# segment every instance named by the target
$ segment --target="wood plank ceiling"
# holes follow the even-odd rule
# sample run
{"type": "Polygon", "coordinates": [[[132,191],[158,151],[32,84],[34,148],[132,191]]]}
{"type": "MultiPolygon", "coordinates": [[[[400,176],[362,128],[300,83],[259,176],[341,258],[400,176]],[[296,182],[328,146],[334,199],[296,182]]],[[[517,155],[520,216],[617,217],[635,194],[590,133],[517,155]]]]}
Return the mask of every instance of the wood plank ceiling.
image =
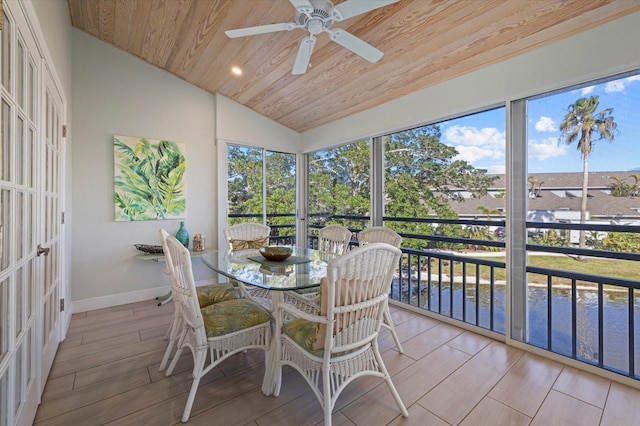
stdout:
{"type": "Polygon", "coordinates": [[[225,30],[268,24],[294,21],[295,9],[288,0],[68,0],[72,26],[115,46],[214,94],[219,93],[297,132],[302,132],[370,108],[615,19],[640,10],[639,0],[404,0],[334,24],[332,30],[340,27],[385,52],[380,62],[372,64],[330,40],[326,34],[319,34],[309,68],[303,76],[290,74],[300,41],[308,33],[301,29],[230,39],[224,34],[225,30]],[[233,65],[243,69],[243,76],[237,77],[229,72],[233,65]]]}

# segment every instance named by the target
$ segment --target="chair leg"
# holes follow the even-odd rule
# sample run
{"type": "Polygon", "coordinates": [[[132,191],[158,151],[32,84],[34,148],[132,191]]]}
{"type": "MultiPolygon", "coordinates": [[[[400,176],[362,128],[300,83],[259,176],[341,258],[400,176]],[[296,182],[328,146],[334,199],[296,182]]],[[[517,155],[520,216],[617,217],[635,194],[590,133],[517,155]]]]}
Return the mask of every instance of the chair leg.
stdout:
{"type": "MultiPolygon", "coordinates": [[[[273,395],[274,397],[278,397],[280,393],[281,389],[282,377],[282,365],[279,361],[279,357],[276,358],[277,362],[275,371],[273,373],[274,375],[273,380],[275,384],[274,386],[273,395]]],[[[274,357],[275,356],[269,352],[271,351],[265,351],[265,368],[269,368],[270,363],[275,361],[267,359],[270,357],[274,357]]]]}
{"type": "Polygon", "coordinates": [[[332,402],[332,396],[329,375],[330,377],[329,366],[323,366],[322,377],[323,375],[323,394],[324,426],[332,426],[332,411],[333,407],[332,402]]]}
{"type": "Polygon", "coordinates": [[[165,369],[171,355],[174,349],[179,332],[181,329],[181,318],[175,317],[172,323],[169,328],[167,337],[169,341],[161,363],[158,371],[162,371],[165,369]]]}
{"type": "Polygon", "coordinates": [[[409,414],[398,392],[393,383],[380,354],[376,341],[374,341],[372,345],[372,350],[374,351],[374,355],[378,362],[379,368],[382,373],[383,373],[385,382],[386,382],[389,389],[393,396],[395,401],[401,412],[403,417],[407,418],[409,414]]]}
{"type": "Polygon", "coordinates": [[[194,362],[194,368],[193,381],[185,407],[182,418],[182,422],[184,423],[188,421],[192,407],[198,388],[207,355],[206,350],[198,350],[194,362]]]}
{"type": "MultiPolygon", "coordinates": [[[[172,323],[167,330],[167,332],[165,334],[165,340],[168,340],[170,337],[172,333],[173,329],[173,323],[172,323]]],[[[174,319],[174,323],[175,321],[177,319],[174,319]]]]}
{"type": "Polygon", "coordinates": [[[384,313],[384,324],[391,332],[394,341],[399,353],[403,355],[403,349],[398,336],[395,330],[395,326],[394,326],[388,305],[387,306],[384,313]]]}
{"type": "Polygon", "coordinates": [[[178,349],[171,362],[165,374],[167,377],[171,375],[179,359],[182,354],[184,346],[183,347],[183,342],[185,338],[186,334],[188,330],[181,326],[182,331],[177,344],[178,349]]]}

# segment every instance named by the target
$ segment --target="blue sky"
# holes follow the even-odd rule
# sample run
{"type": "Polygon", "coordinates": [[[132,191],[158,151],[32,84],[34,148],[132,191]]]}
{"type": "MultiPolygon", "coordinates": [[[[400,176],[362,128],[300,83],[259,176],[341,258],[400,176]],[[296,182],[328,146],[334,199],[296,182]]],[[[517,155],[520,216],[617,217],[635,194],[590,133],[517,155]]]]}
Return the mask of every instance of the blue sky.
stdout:
{"type": "MultiPolygon", "coordinates": [[[[530,101],[528,105],[528,172],[533,173],[558,172],[582,172],[582,158],[576,144],[567,145],[564,139],[560,140],[559,126],[568,110],[568,106],[580,98],[597,95],[601,101],[597,111],[607,108],[613,108],[612,114],[618,126],[618,133],[612,142],[601,140],[595,142],[589,160],[589,171],[623,171],[640,170],[640,74],[557,94],[530,101]]],[[[486,168],[491,173],[505,173],[505,108],[493,110],[441,123],[442,141],[457,148],[459,154],[458,158],[468,161],[476,167],[486,168]]]]}

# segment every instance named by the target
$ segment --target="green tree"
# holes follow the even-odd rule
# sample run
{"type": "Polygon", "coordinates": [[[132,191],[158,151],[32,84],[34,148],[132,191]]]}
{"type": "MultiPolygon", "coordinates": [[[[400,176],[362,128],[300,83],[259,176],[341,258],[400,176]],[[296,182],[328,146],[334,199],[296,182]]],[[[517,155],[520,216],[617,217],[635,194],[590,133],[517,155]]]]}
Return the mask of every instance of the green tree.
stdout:
{"type": "Polygon", "coordinates": [[[635,174],[628,176],[633,179],[634,183],[630,185],[630,191],[629,196],[633,198],[634,197],[640,196],[640,176],[635,174]]]}
{"type": "Polygon", "coordinates": [[[295,154],[267,151],[265,160],[266,192],[267,196],[266,201],[267,225],[272,226],[272,236],[295,236],[295,199],[296,193],[295,189],[296,177],[296,158],[295,154]],[[289,225],[292,227],[286,228],[279,228],[278,225],[289,225]],[[294,214],[294,216],[277,216],[280,214],[294,214]]]}
{"type": "Polygon", "coordinates": [[[370,153],[369,142],[365,140],[311,154],[308,161],[309,190],[309,215],[314,216],[312,224],[323,226],[330,224],[339,224],[353,228],[362,228],[366,226],[366,220],[346,220],[328,219],[335,215],[361,216],[370,217],[370,153]]]}
{"type": "Polygon", "coordinates": [[[503,216],[502,212],[498,209],[491,209],[481,205],[477,207],[477,211],[478,210],[489,220],[494,216],[502,217],[503,216]]]}
{"type": "Polygon", "coordinates": [[[541,189],[544,182],[532,176],[528,176],[527,181],[528,182],[529,196],[531,198],[536,198],[540,197],[541,193],[541,189]]]}
{"type": "MultiPolygon", "coordinates": [[[[263,187],[262,164],[262,149],[233,145],[229,145],[227,158],[228,164],[228,214],[248,214],[261,215],[263,211],[263,187]]],[[[233,218],[229,220],[229,225],[250,221],[262,223],[262,217],[254,218],[233,218]]]]}
{"type": "MultiPolygon", "coordinates": [[[[486,176],[486,170],[476,169],[467,162],[453,159],[458,153],[455,149],[440,142],[441,135],[439,126],[432,125],[385,136],[385,216],[405,218],[458,218],[450,204],[452,201],[463,202],[461,191],[468,191],[478,197],[486,194],[489,186],[497,177],[486,176]]],[[[365,228],[368,220],[327,220],[333,215],[344,215],[370,217],[370,146],[368,140],[314,153],[309,158],[309,213],[316,216],[314,224],[319,225],[338,223],[355,228],[365,228]]],[[[427,235],[461,235],[461,226],[447,224],[436,227],[428,223],[406,222],[395,222],[392,227],[397,231],[403,233],[427,235]]],[[[417,248],[433,247],[437,244],[405,239],[402,246],[417,248]]]]}
{"type": "MultiPolygon", "coordinates": [[[[599,96],[592,96],[588,98],[581,98],[571,104],[560,126],[561,134],[560,138],[565,139],[567,144],[577,142],[577,148],[581,153],[583,161],[583,175],[580,223],[584,224],[586,219],[588,193],[588,161],[593,148],[593,143],[598,140],[603,140],[613,141],[617,130],[617,126],[612,115],[613,108],[607,108],[596,112],[599,105],[599,96]]],[[[585,231],[580,231],[579,247],[584,248],[586,244],[585,231]]]]}
{"type": "MultiPolygon", "coordinates": [[[[458,217],[450,203],[455,202],[463,202],[462,191],[470,192],[475,197],[486,195],[489,187],[498,177],[487,176],[485,169],[477,169],[467,162],[454,159],[458,153],[456,149],[441,142],[441,134],[439,125],[430,125],[389,135],[385,139],[385,216],[412,218],[445,218],[454,219],[458,217]]],[[[463,232],[461,225],[441,224],[436,228],[427,223],[403,222],[393,226],[398,232],[428,235],[433,234],[445,236],[460,236],[463,232]]],[[[425,248],[424,242],[416,241],[405,241],[402,245],[415,248],[425,248]]],[[[431,244],[426,247],[438,246],[444,248],[457,248],[446,244],[431,244]]]]}
{"type": "Polygon", "coordinates": [[[230,218],[229,224],[249,221],[263,223],[263,206],[264,194],[266,193],[266,224],[272,227],[272,236],[284,236],[295,235],[295,216],[278,216],[282,215],[295,215],[295,209],[296,155],[292,154],[234,145],[229,145],[227,157],[228,165],[228,190],[229,214],[255,215],[252,217],[230,218]],[[279,228],[278,225],[287,225],[291,228],[279,228]]]}
{"type": "Polygon", "coordinates": [[[630,187],[626,180],[615,176],[612,178],[614,182],[609,185],[612,191],[611,195],[615,197],[625,197],[629,196],[630,191],[630,187]]]}

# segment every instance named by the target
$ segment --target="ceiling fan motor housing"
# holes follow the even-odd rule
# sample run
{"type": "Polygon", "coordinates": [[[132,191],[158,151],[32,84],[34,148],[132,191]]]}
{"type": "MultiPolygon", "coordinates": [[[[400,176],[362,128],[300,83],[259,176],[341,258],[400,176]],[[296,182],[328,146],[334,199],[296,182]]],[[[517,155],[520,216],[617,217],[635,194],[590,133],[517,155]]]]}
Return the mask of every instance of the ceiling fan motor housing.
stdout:
{"type": "Polygon", "coordinates": [[[312,34],[316,35],[330,28],[334,21],[331,17],[330,11],[333,7],[333,5],[330,1],[322,0],[309,0],[313,7],[313,10],[308,13],[299,11],[296,16],[296,23],[301,26],[312,34]]]}

